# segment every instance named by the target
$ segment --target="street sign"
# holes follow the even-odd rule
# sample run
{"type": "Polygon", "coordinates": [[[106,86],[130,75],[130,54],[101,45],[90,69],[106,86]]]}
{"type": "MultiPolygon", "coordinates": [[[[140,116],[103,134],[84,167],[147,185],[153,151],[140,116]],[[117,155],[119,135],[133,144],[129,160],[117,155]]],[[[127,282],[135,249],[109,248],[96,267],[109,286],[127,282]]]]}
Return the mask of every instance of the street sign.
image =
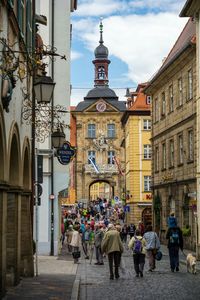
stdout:
{"type": "Polygon", "coordinates": [[[69,163],[74,157],[76,152],[75,147],[71,146],[70,142],[66,141],[62,146],[62,147],[57,150],[57,157],[60,163],[64,165],[70,164],[69,163]]]}
{"type": "Polygon", "coordinates": [[[40,155],[50,155],[50,156],[54,155],[54,150],[52,149],[37,149],[37,154],[40,155]]]}
{"type": "Polygon", "coordinates": [[[117,203],[119,201],[119,197],[117,196],[115,196],[114,199],[117,203]]]}

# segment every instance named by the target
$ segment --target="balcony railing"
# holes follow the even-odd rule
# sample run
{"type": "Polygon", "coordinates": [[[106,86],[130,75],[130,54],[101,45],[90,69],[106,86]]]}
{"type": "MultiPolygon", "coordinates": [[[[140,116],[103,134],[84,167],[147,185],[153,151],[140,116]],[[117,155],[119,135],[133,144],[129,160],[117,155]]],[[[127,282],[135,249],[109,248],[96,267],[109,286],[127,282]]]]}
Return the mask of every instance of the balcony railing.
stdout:
{"type": "MultiPolygon", "coordinates": [[[[99,174],[106,174],[104,173],[111,174],[117,174],[119,173],[118,168],[116,165],[112,164],[103,164],[101,165],[97,165],[98,171],[99,169],[99,174]]],[[[85,173],[97,173],[94,169],[94,167],[90,164],[85,164],[85,173]]]]}

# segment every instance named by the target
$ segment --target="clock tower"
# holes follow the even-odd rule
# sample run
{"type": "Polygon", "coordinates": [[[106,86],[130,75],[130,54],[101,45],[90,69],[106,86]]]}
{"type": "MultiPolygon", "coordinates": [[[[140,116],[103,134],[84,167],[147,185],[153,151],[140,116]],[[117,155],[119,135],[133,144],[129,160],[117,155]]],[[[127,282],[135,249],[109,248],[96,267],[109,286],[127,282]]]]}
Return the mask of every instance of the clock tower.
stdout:
{"type": "Polygon", "coordinates": [[[124,132],[121,126],[121,118],[126,108],[125,102],[119,100],[114,90],[109,87],[108,72],[110,61],[108,57],[109,52],[103,41],[103,26],[100,21],[100,38],[99,43],[94,52],[95,57],[93,61],[95,69],[94,86],[72,112],[76,125],[76,142],[77,150],[75,164],[75,182],[76,198],[77,202],[84,202],[86,204],[94,199],[94,192],[104,186],[104,192],[99,190],[98,196],[112,200],[113,198],[122,200],[125,184],[123,172],[125,165],[125,153],[122,144],[124,137],[124,132]]]}
{"type": "Polygon", "coordinates": [[[108,76],[108,66],[110,63],[110,59],[109,61],[108,56],[109,52],[107,47],[105,45],[104,47],[103,34],[103,25],[101,20],[100,25],[100,38],[98,47],[96,48],[94,52],[95,56],[95,60],[93,60],[93,64],[95,65],[95,78],[94,83],[95,81],[95,86],[108,86],[108,81],[109,83],[108,76]]]}

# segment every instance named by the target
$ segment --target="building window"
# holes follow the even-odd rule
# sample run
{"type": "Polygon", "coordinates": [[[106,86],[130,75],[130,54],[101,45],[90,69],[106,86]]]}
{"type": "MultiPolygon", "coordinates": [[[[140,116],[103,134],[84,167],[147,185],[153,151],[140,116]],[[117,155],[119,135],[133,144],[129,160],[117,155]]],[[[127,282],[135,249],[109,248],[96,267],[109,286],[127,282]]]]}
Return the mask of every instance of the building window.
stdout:
{"type": "Polygon", "coordinates": [[[96,155],[95,151],[88,151],[88,164],[91,164],[91,159],[95,165],[96,161],[96,155]]]}
{"type": "Polygon", "coordinates": [[[174,102],[173,91],[173,87],[174,86],[170,85],[169,90],[169,111],[172,112],[173,112],[174,108],[174,102]]]}
{"type": "Polygon", "coordinates": [[[162,169],[166,169],[166,145],[164,142],[162,145],[162,169]]]}
{"type": "Polygon", "coordinates": [[[183,137],[184,136],[180,135],[178,137],[178,148],[179,160],[179,164],[183,164],[183,137]]]}
{"type": "Polygon", "coordinates": [[[155,118],[155,122],[157,122],[159,119],[159,107],[158,98],[156,98],[155,101],[154,114],[155,118]]]}
{"type": "Polygon", "coordinates": [[[145,119],[147,120],[143,120],[143,129],[146,130],[151,130],[151,120],[145,119]]]}
{"type": "Polygon", "coordinates": [[[17,16],[19,27],[21,31],[22,36],[24,37],[25,29],[25,0],[18,0],[17,3],[18,4],[17,9],[17,16]]]}
{"type": "Polygon", "coordinates": [[[155,149],[155,172],[158,172],[159,170],[159,149],[158,145],[155,149]]]}
{"type": "Polygon", "coordinates": [[[144,176],[144,190],[145,192],[149,192],[151,189],[151,176],[144,176]]]}
{"type": "Polygon", "coordinates": [[[115,138],[115,124],[108,124],[107,127],[107,137],[110,138],[115,138]]]}
{"type": "Polygon", "coordinates": [[[188,100],[192,99],[193,97],[193,79],[192,74],[192,70],[191,68],[188,72],[188,100]]]}
{"type": "Polygon", "coordinates": [[[151,145],[144,145],[144,159],[151,159],[151,145]]]}
{"type": "Polygon", "coordinates": [[[94,124],[88,124],[88,138],[95,138],[96,136],[96,125],[94,124]]]}
{"type": "Polygon", "coordinates": [[[193,130],[189,130],[188,133],[188,157],[189,161],[193,161],[193,151],[194,147],[193,142],[193,130]]]}
{"type": "Polygon", "coordinates": [[[178,106],[181,106],[183,103],[183,87],[182,78],[179,78],[178,81],[178,106]]]}
{"type": "Polygon", "coordinates": [[[174,167],[174,141],[172,140],[170,140],[169,147],[170,148],[169,151],[169,163],[170,167],[174,167]]]}
{"type": "Polygon", "coordinates": [[[166,101],[165,92],[163,92],[162,95],[162,107],[161,116],[165,116],[166,112],[166,101]]]}
{"type": "Polygon", "coordinates": [[[152,100],[151,97],[152,96],[147,96],[146,101],[147,105],[150,105],[152,101],[150,100],[152,100]]]}
{"type": "Polygon", "coordinates": [[[113,159],[115,155],[115,152],[113,151],[108,151],[108,164],[115,164],[114,159],[113,159]]]}

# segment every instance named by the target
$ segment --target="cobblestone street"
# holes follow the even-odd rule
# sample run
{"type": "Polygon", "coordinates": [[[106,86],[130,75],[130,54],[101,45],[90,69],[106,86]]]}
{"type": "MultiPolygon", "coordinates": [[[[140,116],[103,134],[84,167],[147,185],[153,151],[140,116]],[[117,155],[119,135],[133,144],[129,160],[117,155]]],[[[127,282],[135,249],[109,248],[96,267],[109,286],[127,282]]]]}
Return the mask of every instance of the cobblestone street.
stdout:
{"type": "Polygon", "coordinates": [[[127,272],[123,275],[121,271],[119,280],[110,280],[109,277],[108,263],[107,259],[104,259],[104,266],[98,266],[94,265],[95,259],[91,263],[83,257],[78,267],[77,276],[80,280],[80,300],[100,300],[117,299],[126,300],[135,299],[133,300],[142,299],[152,300],[159,299],[173,299],[190,300],[200,299],[200,274],[199,272],[195,275],[187,273],[185,264],[180,264],[180,272],[172,273],[169,266],[169,258],[165,249],[162,261],[157,262],[157,266],[155,271],[151,273],[148,273],[148,261],[146,260],[144,276],[143,278],[136,278],[135,275],[133,266],[132,253],[128,251],[125,252],[123,256],[127,272]]]}

